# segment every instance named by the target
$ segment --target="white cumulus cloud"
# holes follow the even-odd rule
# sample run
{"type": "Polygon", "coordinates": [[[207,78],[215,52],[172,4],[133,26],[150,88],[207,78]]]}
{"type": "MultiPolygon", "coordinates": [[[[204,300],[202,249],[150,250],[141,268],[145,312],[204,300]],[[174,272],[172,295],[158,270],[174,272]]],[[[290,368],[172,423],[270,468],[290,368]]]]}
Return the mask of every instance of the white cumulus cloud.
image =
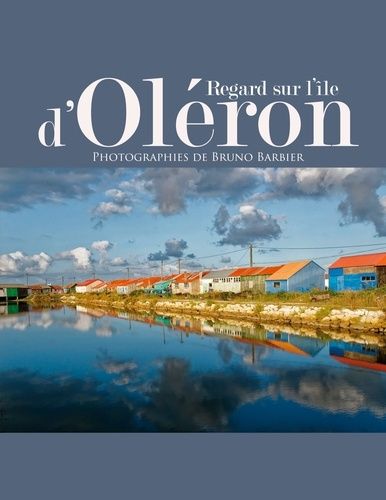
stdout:
{"type": "Polygon", "coordinates": [[[87,270],[92,267],[92,258],[90,250],[84,247],[77,247],[77,248],[59,253],[56,257],[56,260],[71,260],[74,262],[76,269],[87,270]]]}
{"type": "Polygon", "coordinates": [[[51,264],[53,259],[49,255],[44,252],[32,255],[27,255],[20,251],[17,251],[0,255],[0,274],[5,275],[23,273],[40,274],[45,272],[51,264]]]}
{"type": "Polygon", "coordinates": [[[95,241],[91,244],[91,248],[101,253],[104,253],[111,249],[113,247],[113,243],[107,240],[97,240],[99,241],[95,241]]]}

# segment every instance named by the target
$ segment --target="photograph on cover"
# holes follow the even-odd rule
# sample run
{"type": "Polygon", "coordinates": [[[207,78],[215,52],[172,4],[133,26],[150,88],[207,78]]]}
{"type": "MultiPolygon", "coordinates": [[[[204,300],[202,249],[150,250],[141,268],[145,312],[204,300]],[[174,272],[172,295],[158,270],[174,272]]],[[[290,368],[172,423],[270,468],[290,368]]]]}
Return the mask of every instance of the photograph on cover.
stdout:
{"type": "Polygon", "coordinates": [[[385,432],[386,422],[386,168],[219,168],[0,168],[0,432],[385,432]]]}

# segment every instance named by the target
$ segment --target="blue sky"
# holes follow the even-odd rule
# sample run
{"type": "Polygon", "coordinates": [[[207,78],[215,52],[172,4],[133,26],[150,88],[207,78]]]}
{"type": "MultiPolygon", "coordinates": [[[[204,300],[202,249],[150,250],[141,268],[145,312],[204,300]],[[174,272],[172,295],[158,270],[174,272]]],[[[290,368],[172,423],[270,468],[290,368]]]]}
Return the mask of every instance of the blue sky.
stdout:
{"type": "Polygon", "coordinates": [[[24,280],[27,272],[32,282],[59,282],[63,274],[65,281],[96,274],[105,278],[126,277],[128,265],[132,275],[157,274],[162,257],[166,271],[176,269],[176,259],[181,258],[181,267],[194,269],[242,265],[248,264],[247,243],[271,248],[294,247],[316,247],[308,250],[283,250],[260,253],[254,249],[255,265],[315,257],[321,265],[327,265],[333,260],[332,255],[369,250],[386,250],[386,169],[241,169],[233,168],[204,170],[159,168],[143,170],[124,169],[108,170],[91,168],[87,169],[0,169],[0,281],[24,280]],[[218,254],[226,254],[204,260],[198,257],[218,254]],[[349,245],[369,245],[365,247],[341,248],[349,245]],[[335,249],[316,249],[325,246],[339,247],[335,249]]]}

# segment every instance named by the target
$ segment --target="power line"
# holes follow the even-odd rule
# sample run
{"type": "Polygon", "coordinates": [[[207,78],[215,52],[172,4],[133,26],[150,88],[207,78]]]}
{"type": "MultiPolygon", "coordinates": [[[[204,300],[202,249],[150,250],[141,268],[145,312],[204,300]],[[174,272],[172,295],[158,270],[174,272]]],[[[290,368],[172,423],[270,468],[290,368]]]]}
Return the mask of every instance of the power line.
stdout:
{"type": "Polygon", "coordinates": [[[350,245],[330,246],[308,247],[273,247],[261,246],[253,245],[253,248],[259,249],[270,250],[310,250],[333,249],[353,248],[368,247],[378,247],[384,245],[385,245],[386,242],[381,242],[383,243],[371,244],[350,245]]]}
{"type": "MultiPolygon", "coordinates": [[[[333,246],[305,247],[268,247],[255,245],[251,246],[256,249],[273,250],[315,250],[332,249],[355,248],[366,248],[368,249],[355,252],[343,253],[310,257],[310,260],[322,260],[351,255],[357,255],[367,253],[371,247],[377,250],[386,250],[385,242],[382,243],[333,246]]],[[[218,257],[243,252],[243,254],[237,262],[236,265],[245,257],[248,247],[210,255],[200,256],[194,256],[181,258],[174,261],[167,261],[168,265],[176,264],[180,261],[195,261],[218,257]]],[[[130,265],[130,270],[138,271],[143,273],[151,269],[148,261],[141,264],[135,265],[130,265]]],[[[62,272],[54,272],[44,275],[46,279],[54,280],[67,274],[62,272]]],[[[17,274],[2,274],[3,277],[11,277],[14,279],[25,278],[27,274],[22,272],[17,274]]],[[[101,276],[106,275],[113,276],[122,274],[122,269],[117,271],[103,272],[97,273],[101,276]]],[[[259,261],[259,265],[279,264],[283,263],[283,259],[279,261],[259,261]]],[[[40,281],[44,279],[41,274],[36,274],[28,273],[28,278],[35,278],[40,281]]],[[[201,265],[200,267],[205,267],[201,265]]]]}
{"type": "MultiPolygon", "coordinates": [[[[378,247],[377,250],[381,250],[384,248],[378,248],[384,246],[386,242],[381,243],[371,244],[350,245],[330,246],[306,247],[270,247],[264,246],[252,245],[252,248],[256,249],[273,250],[315,250],[332,249],[355,248],[361,248],[378,247]]],[[[223,252],[216,254],[208,255],[204,256],[184,257],[180,260],[188,261],[186,260],[201,260],[209,258],[213,258],[240,252],[245,251],[245,247],[240,249],[223,252]]],[[[170,264],[178,263],[178,259],[171,261],[169,261],[169,265],[170,264]]]]}
{"type": "Polygon", "coordinates": [[[195,260],[200,260],[204,259],[217,257],[230,254],[236,253],[240,252],[245,251],[245,248],[241,248],[241,249],[234,250],[211,255],[196,257],[185,257],[184,260],[192,259],[195,260]]]}
{"type": "MultiPolygon", "coordinates": [[[[342,257],[352,255],[366,254],[368,252],[365,250],[363,251],[345,253],[341,253],[332,255],[328,255],[313,257],[309,257],[309,260],[319,260],[330,259],[338,257],[342,257]]],[[[262,265],[273,264],[281,264],[283,263],[282,259],[281,261],[270,261],[260,262],[258,263],[262,265]]],[[[386,250],[386,246],[379,249],[382,250],[386,250]]],[[[290,262],[292,261],[288,261],[286,262],[290,262]]]]}
{"type": "Polygon", "coordinates": [[[239,260],[235,263],[235,267],[236,266],[244,259],[247,254],[248,250],[246,250],[239,260]]]}

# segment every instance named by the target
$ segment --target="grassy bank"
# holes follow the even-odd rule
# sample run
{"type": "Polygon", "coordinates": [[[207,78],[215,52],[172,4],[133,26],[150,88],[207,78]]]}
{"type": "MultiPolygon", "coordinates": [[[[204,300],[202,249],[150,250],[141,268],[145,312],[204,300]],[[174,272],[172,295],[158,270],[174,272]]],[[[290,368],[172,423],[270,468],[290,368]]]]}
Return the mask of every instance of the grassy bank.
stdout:
{"type": "Polygon", "coordinates": [[[314,294],[289,294],[242,296],[231,296],[227,294],[212,294],[208,296],[188,297],[175,296],[169,297],[160,297],[137,293],[125,297],[112,292],[107,292],[95,294],[75,294],[63,296],[61,300],[70,305],[81,305],[85,307],[112,310],[133,311],[173,315],[182,313],[193,314],[209,317],[243,319],[259,322],[269,322],[281,324],[308,325],[315,328],[356,330],[361,331],[370,331],[386,334],[386,307],[384,290],[375,290],[355,293],[347,292],[339,294],[333,294],[323,301],[313,301],[314,294]]]}
{"type": "Polygon", "coordinates": [[[26,300],[26,302],[35,307],[39,307],[56,308],[61,306],[63,302],[62,301],[62,296],[59,294],[34,294],[29,296],[26,300]]]}
{"type": "Polygon", "coordinates": [[[161,297],[147,294],[138,291],[133,293],[128,296],[119,295],[114,292],[104,292],[96,294],[80,294],[76,295],[83,303],[99,301],[112,304],[118,302],[125,306],[129,306],[135,304],[139,301],[145,301],[151,304],[156,304],[159,300],[172,302],[184,300],[191,301],[203,301],[209,305],[222,302],[239,304],[248,303],[254,303],[257,305],[272,304],[285,305],[283,304],[296,305],[317,305],[326,309],[341,308],[347,308],[351,309],[364,308],[375,309],[380,310],[386,313],[386,287],[355,292],[351,291],[339,292],[282,292],[275,294],[270,294],[260,293],[254,294],[246,292],[242,294],[235,294],[227,292],[205,294],[194,296],[188,296],[178,295],[161,297]],[[329,294],[329,298],[321,300],[314,300],[319,296],[324,296],[329,294]]]}

